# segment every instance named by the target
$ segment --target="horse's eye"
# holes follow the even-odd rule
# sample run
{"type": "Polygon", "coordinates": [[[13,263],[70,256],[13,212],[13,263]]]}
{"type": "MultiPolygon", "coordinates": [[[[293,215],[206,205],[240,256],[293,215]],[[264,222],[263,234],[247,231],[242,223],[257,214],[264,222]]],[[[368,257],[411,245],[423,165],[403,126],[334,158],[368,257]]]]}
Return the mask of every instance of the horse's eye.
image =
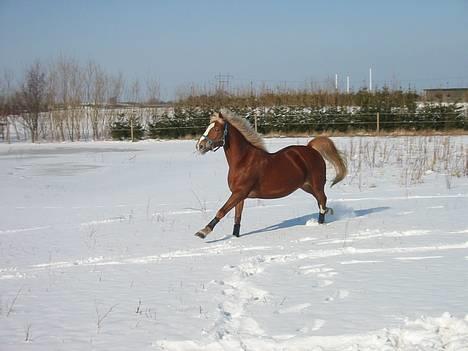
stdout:
{"type": "Polygon", "coordinates": [[[214,132],[219,132],[220,129],[217,127],[213,129],[216,131],[214,132]]]}

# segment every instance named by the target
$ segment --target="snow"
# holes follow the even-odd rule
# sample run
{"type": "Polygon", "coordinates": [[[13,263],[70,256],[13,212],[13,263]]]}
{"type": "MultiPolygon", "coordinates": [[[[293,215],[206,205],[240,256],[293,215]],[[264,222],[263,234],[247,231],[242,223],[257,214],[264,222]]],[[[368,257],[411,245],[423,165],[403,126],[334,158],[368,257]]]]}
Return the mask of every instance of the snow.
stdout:
{"type": "MultiPolygon", "coordinates": [[[[226,181],[227,167],[222,150],[202,156],[195,153],[195,141],[149,141],[137,143],[115,142],[0,145],[0,350],[110,350],[430,350],[468,350],[468,217],[468,182],[463,173],[468,137],[406,137],[380,138],[335,138],[338,147],[350,155],[350,175],[341,183],[325,190],[335,215],[326,217],[326,225],[317,225],[318,208],[311,196],[300,191],[278,200],[247,200],[239,239],[231,236],[233,213],[226,217],[204,241],[193,234],[209,222],[229,195],[226,181]],[[451,152],[430,162],[421,162],[447,146],[451,152]]],[[[266,139],[267,147],[273,151],[290,144],[306,144],[306,138],[266,139]]]]}

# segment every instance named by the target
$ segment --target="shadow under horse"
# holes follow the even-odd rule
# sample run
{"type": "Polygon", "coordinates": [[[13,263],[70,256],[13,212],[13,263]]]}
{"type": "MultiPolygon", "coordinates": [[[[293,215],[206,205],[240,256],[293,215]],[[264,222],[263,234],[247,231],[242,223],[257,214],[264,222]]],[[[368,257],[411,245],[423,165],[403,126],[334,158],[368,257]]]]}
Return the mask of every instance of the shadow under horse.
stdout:
{"type": "MultiPolygon", "coordinates": [[[[266,232],[282,229],[292,228],[293,227],[306,225],[308,221],[313,219],[317,217],[317,213],[313,214],[297,217],[288,219],[276,224],[265,227],[264,228],[251,231],[242,235],[243,236],[251,235],[266,232]]],[[[336,219],[331,222],[349,217],[350,218],[354,218],[363,217],[375,213],[383,211],[390,209],[390,207],[384,206],[382,207],[376,207],[365,209],[351,211],[349,216],[346,214],[340,216],[336,219]]]]}

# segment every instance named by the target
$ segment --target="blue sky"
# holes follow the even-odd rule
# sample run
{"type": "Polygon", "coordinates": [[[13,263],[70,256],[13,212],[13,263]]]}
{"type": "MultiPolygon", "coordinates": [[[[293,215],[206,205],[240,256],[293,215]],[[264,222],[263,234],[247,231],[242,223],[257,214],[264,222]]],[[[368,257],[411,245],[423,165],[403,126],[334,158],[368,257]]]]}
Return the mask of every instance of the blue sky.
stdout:
{"type": "Polygon", "coordinates": [[[468,85],[468,0],[431,1],[401,0],[385,1],[291,0],[287,1],[243,0],[234,1],[210,0],[188,1],[175,0],[133,1],[43,0],[39,1],[0,0],[0,68],[21,72],[35,59],[46,61],[56,58],[59,54],[77,58],[83,62],[91,58],[111,72],[121,71],[127,79],[155,76],[159,79],[165,95],[170,97],[178,86],[194,83],[201,85],[213,83],[216,73],[232,74],[232,85],[258,84],[263,81],[270,85],[286,84],[296,86],[307,80],[322,82],[338,73],[341,81],[348,74],[354,89],[364,85],[371,66],[376,84],[390,83],[396,80],[405,88],[411,83],[419,88],[429,86],[468,85]]]}

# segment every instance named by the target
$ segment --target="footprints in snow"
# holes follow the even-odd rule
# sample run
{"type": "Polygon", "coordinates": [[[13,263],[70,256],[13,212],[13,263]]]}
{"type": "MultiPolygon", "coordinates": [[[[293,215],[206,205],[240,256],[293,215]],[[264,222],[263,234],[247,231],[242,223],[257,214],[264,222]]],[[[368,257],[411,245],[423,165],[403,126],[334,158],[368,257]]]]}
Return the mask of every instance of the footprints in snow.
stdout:
{"type": "MultiPolygon", "coordinates": [[[[300,258],[279,255],[271,256],[258,255],[246,258],[237,266],[224,266],[224,270],[231,273],[229,278],[217,283],[223,286],[223,298],[218,307],[219,315],[211,331],[211,336],[220,339],[234,335],[247,333],[251,336],[263,336],[265,332],[250,310],[255,304],[271,304],[272,292],[263,290],[255,286],[253,279],[275,264],[290,263],[300,258]]],[[[316,289],[324,289],[334,284],[333,277],[339,274],[333,269],[322,264],[306,265],[298,267],[298,273],[308,277],[316,282],[316,289]]],[[[281,303],[273,313],[281,315],[305,313],[312,307],[312,301],[304,301],[304,302],[288,306],[281,303]]],[[[312,322],[296,330],[303,334],[319,330],[326,322],[321,319],[313,319],[312,322]]],[[[324,299],[323,303],[329,303],[335,300],[348,298],[349,294],[347,290],[331,289],[331,294],[324,299]]]]}
{"type": "MultiPolygon", "coordinates": [[[[323,264],[318,264],[314,265],[307,265],[299,267],[299,274],[306,275],[313,275],[316,279],[318,288],[324,288],[332,285],[335,282],[331,279],[338,274],[333,268],[327,267],[323,264]]],[[[343,299],[349,296],[349,291],[345,290],[336,290],[334,294],[325,298],[325,302],[330,302],[336,299],[343,299]]]]}
{"type": "MultiPolygon", "coordinates": [[[[228,279],[218,282],[223,288],[223,298],[219,306],[219,317],[213,327],[211,335],[217,338],[223,338],[232,335],[246,333],[252,336],[261,336],[266,334],[255,318],[249,311],[254,304],[267,304],[271,302],[272,294],[255,286],[252,280],[274,264],[290,263],[301,257],[294,258],[286,256],[266,256],[260,255],[246,258],[238,266],[225,266],[225,270],[232,273],[228,279]]],[[[315,288],[327,292],[327,296],[322,302],[329,303],[335,300],[346,299],[349,295],[348,290],[328,288],[334,284],[333,278],[338,274],[334,269],[323,264],[305,265],[298,267],[298,274],[304,275],[315,282],[315,288]]],[[[312,302],[306,301],[305,302],[283,306],[283,302],[273,313],[281,315],[307,313],[312,306],[312,302]]],[[[319,330],[327,323],[321,319],[314,319],[309,323],[295,331],[305,334],[319,330]]]]}
{"type": "Polygon", "coordinates": [[[310,332],[318,331],[319,330],[325,325],[326,321],[321,319],[315,319],[311,325],[310,326],[306,326],[302,328],[298,329],[298,332],[303,333],[301,334],[306,334],[310,332]]]}

